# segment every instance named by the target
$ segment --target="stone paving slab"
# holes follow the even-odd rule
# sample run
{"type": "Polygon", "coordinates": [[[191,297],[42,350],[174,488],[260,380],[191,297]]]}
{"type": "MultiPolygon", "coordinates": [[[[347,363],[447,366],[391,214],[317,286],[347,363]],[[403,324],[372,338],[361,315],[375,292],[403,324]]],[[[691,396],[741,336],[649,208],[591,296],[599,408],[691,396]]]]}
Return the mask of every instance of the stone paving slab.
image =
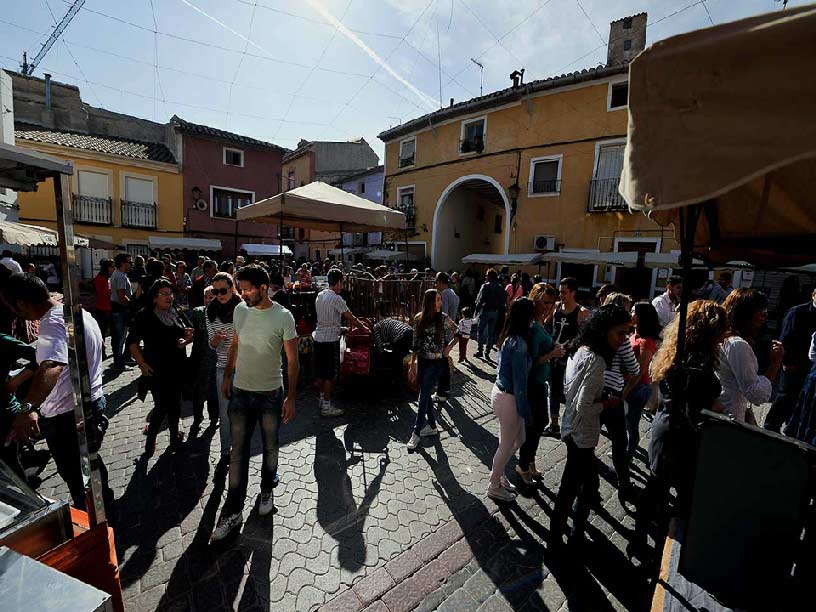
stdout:
{"type": "MultiPolygon", "coordinates": [[[[339,419],[321,419],[311,390],[301,393],[295,423],[281,428],[280,485],[275,491],[276,513],[262,518],[256,513],[260,482],[260,438],[254,438],[244,525],[240,534],[215,546],[208,541],[225,494],[225,471],[219,468],[218,431],[207,428],[186,443],[185,451],[175,455],[163,452],[168,443],[167,433],[160,434],[156,456],[144,462],[142,428],[152,402],[136,399],[136,372],[130,370],[112,379],[106,372],[105,387],[113,417],[102,451],[117,499],[115,533],[127,610],[297,610],[386,611],[421,609],[580,609],[584,602],[603,604],[599,609],[627,609],[642,584],[613,570],[626,562],[621,549],[632,518],[619,506],[612,483],[602,480],[605,515],[592,517],[600,536],[619,536],[616,546],[604,545],[585,568],[565,570],[549,559],[544,542],[549,513],[566,454],[561,442],[542,438],[536,463],[545,476],[540,490],[520,499],[517,509],[500,509],[484,496],[492,458],[497,446],[498,425],[490,410],[489,391],[496,373],[494,365],[476,360],[453,374],[453,397],[440,414],[441,437],[424,441],[416,454],[405,449],[415,414],[415,402],[400,389],[372,381],[346,381],[337,398],[349,415],[339,419]]],[[[51,497],[67,497],[67,490],[49,465],[39,490],[51,497]]],[[[183,422],[188,428],[192,417],[186,403],[183,422]]],[[[608,464],[605,441],[597,455],[608,464]]]]}

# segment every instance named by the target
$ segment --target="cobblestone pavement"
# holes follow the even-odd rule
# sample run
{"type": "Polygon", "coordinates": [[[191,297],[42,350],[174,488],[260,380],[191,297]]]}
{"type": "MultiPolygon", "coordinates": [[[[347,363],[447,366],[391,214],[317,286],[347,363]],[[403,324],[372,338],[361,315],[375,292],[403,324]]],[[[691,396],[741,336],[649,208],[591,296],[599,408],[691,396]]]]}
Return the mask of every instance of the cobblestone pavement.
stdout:
{"type": "MultiPolygon", "coordinates": [[[[643,610],[651,594],[643,575],[631,567],[623,552],[634,521],[618,501],[608,473],[601,472],[602,509],[592,515],[591,542],[584,564],[554,557],[545,547],[550,512],[565,458],[565,447],[554,439],[542,439],[536,464],[545,475],[540,488],[521,494],[516,504],[500,509],[484,495],[490,466],[498,441],[498,425],[490,410],[489,393],[496,370],[489,364],[475,359],[470,366],[459,366],[453,378],[453,396],[439,418],[442,434],[438,439],[425,439],[419,452],[409,454],[404,448],[414,419],[414,400],[386,377],[344,383],[337,399],[349,416],[338,419],[321,419],[313,391],[300,394],[296,422],[282,429],[280,460],[281,484],[275,491],[276,513],[262,518],[256,513],[260,481],[260,437],[255,435],[244,526],[240,535],[214,546],[208,539],[225,494],[225,471],[218,468],[218,431],[209,427],[190,440],[181,454],[162,453],[169,443],[166,432],[159,435],[157,455],[148,461],[141,460],[144,442],[142,430],[151,402],[136,399],[136,372],[132,370],[113,378],[106,371],[105,386],[112,418],[102,451],[117,499],[115,533],[127,610],[198,610],[297,611],[322,610],[394,612],[412,610],[643,610]]],[[[67,490],[49,465],[40,489],[46,495],[65,498],[67,490]]],[[[608,443],[604,438],[597,455],[609,466],[608,443]]],[[[645,473],[640,459],[632,477],[641,485],[645,473]]],[[[184,404],[184,425],[191,424],[190,404],[184,404]]]]}

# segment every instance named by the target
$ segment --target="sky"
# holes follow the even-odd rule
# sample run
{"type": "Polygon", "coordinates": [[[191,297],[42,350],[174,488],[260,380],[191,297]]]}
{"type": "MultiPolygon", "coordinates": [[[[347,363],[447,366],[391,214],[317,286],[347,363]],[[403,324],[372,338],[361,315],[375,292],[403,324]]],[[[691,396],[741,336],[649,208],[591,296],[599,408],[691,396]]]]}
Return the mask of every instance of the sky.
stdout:
{"type": "MultiPolygon", "coordinates": [[[[525,81],[553,76],[605,63],[610,20],[648,11],[647,45],[672,35],[782,8],[778,0],[530,0],[523,2],[488,0],[88,0],[36,69],[35,77],[49,71],[55,80],[79,85],[83,100],[92,105],[164,123],[175,113],[185,119],[295,148],[299,140],[351,140],[363,136],[381,157],[384,146],[377,133],[436,109],[454,99],[459,102],[479,95],[482,64],[485,94],[509,86],[511,71],[525,67],[525,81]]],[[[18,71],[24,50],[31,60],[74,0],[4,0],[0,18],[0,67],[18,71]]],[[[807,4],[806,0],[789,0],[788,8],[807,4]]]]}

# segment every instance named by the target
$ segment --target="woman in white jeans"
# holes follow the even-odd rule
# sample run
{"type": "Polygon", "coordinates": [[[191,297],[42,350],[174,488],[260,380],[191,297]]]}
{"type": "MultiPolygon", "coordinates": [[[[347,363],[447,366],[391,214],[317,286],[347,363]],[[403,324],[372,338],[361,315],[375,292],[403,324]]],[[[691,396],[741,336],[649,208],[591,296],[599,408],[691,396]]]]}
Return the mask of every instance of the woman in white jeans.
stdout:
{"type": "Polygon", "coordinates": [[[504,502],[511,501],[515,498],[516,487],[509,482],[505,474],[507,462],[524,443],[526,423],[530,417],[530,410],[527,398],[527,387],[531,361],[528,348],[531,334],[531,328],[535,315],[535,305],[531,300],[522,297],[512,303],[499,342],[499,351],[497,367],[497,378],[491,393],[492,407],[500,425],[499,446],[494,456],[487,494],[491,499],[504,502]]]}
{"type": "Polygon", "coordinates": [[[234,336],[233,313],[236,305],[241,301],[234,291],[233,276],[226,272],[219,272],[213,277],[212,286],[215,299],[207,306],[206,321],[208,335],[210,346],[216,350],[217,357],[216,368],[216,382],[218,391],[219,413],[219,430],[221,447],[220,452],[222,461],[229,461],[231,445],[231,426],[228,414],[229,400],[220,391],[222,387],[229,349],[234,336]]]}

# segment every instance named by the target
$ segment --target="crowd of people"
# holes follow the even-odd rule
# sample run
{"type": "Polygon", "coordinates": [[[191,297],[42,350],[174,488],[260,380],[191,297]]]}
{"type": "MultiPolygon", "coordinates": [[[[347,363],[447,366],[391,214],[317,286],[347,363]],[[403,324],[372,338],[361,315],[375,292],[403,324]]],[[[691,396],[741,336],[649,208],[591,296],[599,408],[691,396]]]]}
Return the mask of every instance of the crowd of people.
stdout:
{"type": "MultiPolygon", "coordinates": [[[[290,267],[238,258],[220,263],[198,256],[189,274],[187,263],[169,256],[147,259],[120,252],[113,260],[103,260],[93,284],[96,295],[95,312],[84,317],[91,395],[100,445],[107,425],[101,379],[105,335],[111,334],[110,369],[116,371],[139,367],[139,397],[152,396],[153,406],[145,427],[144,460],[157,452],[157,436],[165,421],[170,434],[169,453],[184,449],[185,435],[180,423],[182,399],[186,394],[193,403],[192,436],[208,417],[210,427],[218,427],[222,469],[228,470],[228,495],[211,539],[224,539],[241,524],[249,476],[250,441],[257,425],[264,443],[259,508],[262,516],[273,510],[273,490],[278,482],[279,429],[295,418],[300,362],[296,325],[289,304],[289,289],[323,284],[315,299],[314,370],[320,416],[333,419],[345,412],[333,402],[343,328],[370,328],[374,345],[410,354],[408,376],[418,390],[416,421],[406,449],[412,453],[426,437],[438,436],[437,412],[451,394],[451,353],[458,347],[458,363],[470,364],[468,346],[475,337],[476,349],[470,356],[496,371],[490,402],[499,427],[499,440],[485,494],[499,502],[512,502],[520,486],[534,486],[542,476],[535,463],[541,436],[559,439],[566,445],[566,461],[553,512],[551,543],[562,546],[570,512],[573,516],[572,541],[581,542],[590,510],[599,500],[599,462],[595,453],[603,428],[611,442],[611,456],[621,505],[635,502],[639,535],[629,552],[642,555],[650,525],[666,526],[671,486],[678,492],[672,511],[686,514],[696,454],[697,428],[703,409],[724,413],[738,421],[758,424],[753,407],[770,401],[775,385],[780,390],[763,425],[811,443],[816,441],[816,291],[811,302],[794,307],[785,316],[780,338],[764,345],[768,300],[759,290],[731,287],[730,275],[706,285],[687,308],[685,362],[676,359],[683,278],[669,276],[665,291],[651,301],[634,301],[611,284],[602,286],[591,305],[578,302],[578,281],[566,276],[554,286],[537,277],[489,268],[480,285],[473,271],[434,274],[435,287],[424,292],[421,308],[410,320],[384,319],[373,325],[354,316],[342,294],[347,273],[377,279],[400,274],[427,276],[429,271],[354,267],[347,271],[333,262],[307,262],[290,267]],[[649,479],[639,496],[628,476],[639,449],[642,416],[652,420],[648,452],[649,479]],[[685,376],[686,402],[673,403],[685,376]],[[506,468],[517,453],[513,481],[506,468]]],[[[22,443],[42,435],[77,507],[85,507],[85,497],[72,414],[73,408],[67,356],[67,333],[61,306],[39,277],[0,266],[2,304],[16,319],[40,322],[35,352],[8,336],[0,336],[4,347],[1,373],[7,378],[20,358],[29,362],[3,389],[3,437],[22,443]]],[[[102,463],[102,479],[107,501],[112,499],[102,463]]]]}

